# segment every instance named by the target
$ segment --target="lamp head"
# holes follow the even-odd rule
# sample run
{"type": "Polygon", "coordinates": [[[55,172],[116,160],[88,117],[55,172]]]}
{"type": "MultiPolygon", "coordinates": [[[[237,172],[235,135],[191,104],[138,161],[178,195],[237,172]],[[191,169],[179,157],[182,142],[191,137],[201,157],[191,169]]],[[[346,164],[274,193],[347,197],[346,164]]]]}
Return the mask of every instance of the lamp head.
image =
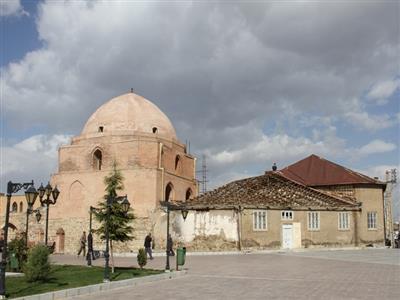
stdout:
{"type": "Polygon", "coordinates": [[[130,203],[127,198],[127,196],[125,196],[125,197],[121,203],[122,208],[125,213],[127,213],[128,212],[130,207],[130,203]]]}
{"type": "Polygon", "coordinates": [[[40,222],[41,218],[41,214],[39,210],[37,210],[35,216],[38,223],[40,222]]]}
{"type": "Polygon", "coordinates": [[[185,221],[187,217],[189,211],[187,211],[189,210],[185,208],[181,210],[182,216],[184,220],[185,221]]]}
{"type": "Polygon", "coordinates": [[[47,197],[50,197],[52,190],[52,188],[49,182],[45,188],[45,192],[47,197]]]}
{"type": "Polygon", "coordinates": [[[57,187],[56,185],[55,187],[52,191],[52,195],[54,200],[54,204],[56,202],[58,197],[60,193],[60,192],[57,187]]]}
{"type": "Polygon", "coordinates": [[[33,206],[38,195],[38,193],[34,187],[32,186],[31,186],[25,191],[25,195],[28,205],[28,207],[32,207],[33,206]]]}
{"type": "Polygon", "coordinates": [[[42,199],[45,193],[45,187],[44,189],[42,182],[40,186],[38,189],[39,194],[39,198],[42,199]]]}

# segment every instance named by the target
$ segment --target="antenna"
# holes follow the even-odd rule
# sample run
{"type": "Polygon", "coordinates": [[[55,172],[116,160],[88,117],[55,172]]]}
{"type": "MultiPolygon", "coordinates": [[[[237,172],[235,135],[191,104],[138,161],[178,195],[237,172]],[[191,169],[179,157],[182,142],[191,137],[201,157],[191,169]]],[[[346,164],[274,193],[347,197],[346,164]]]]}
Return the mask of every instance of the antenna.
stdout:
{"type": "Polygon", "coordinates": [[[198,180],[198,181],[202,186],[202,190],[201,188],[202,194],[203,194],[207,192],[207,184],[208,180],[207,179],[207,175],[208,171],[206,163],[206,156],[204,153],[202,156],[202,168],[200,171],[196,171],[196,173],[201,173],[202,180],[198,180]]]}

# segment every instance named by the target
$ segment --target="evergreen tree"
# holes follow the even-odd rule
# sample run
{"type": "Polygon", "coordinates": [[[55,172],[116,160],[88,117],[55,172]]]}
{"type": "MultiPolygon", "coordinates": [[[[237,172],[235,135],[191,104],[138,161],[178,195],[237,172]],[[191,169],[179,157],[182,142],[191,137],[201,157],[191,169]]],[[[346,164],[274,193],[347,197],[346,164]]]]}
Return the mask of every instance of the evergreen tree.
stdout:
{"type": "Polygon", "coordinates": [[[99,234],[102,240],[106,240],[105,234],[106,224],[109,232],[110,250],[112,272],[114,272],[113,243],[113,241],[120,242],[126,242],[133,239],[132,232],[134,228],[130,225],[134,218],[131,207],[127,213],[124,212],[121,205],[115,201],[111,206],[110,211],[109,221],[107,225],[107,200],[109,196],[114,199],[118,199],[117,192],[124,189],[123,182],[124,178],[121,172],[117,168],[116,162],[113,163],[113,169],[108,176],[104,177],[105,189],[106,194],[103,201],[99,202],[95,215],[96,220],[100,223],[100,227],[95,232],[99,234]]]}

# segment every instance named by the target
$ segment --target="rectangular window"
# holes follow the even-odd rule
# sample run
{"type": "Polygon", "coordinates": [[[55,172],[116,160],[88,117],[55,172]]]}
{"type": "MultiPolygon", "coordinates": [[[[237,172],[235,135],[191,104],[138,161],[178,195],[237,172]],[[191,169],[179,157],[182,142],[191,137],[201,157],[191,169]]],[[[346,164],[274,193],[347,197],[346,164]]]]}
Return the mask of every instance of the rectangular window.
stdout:
{"type": "Polygon", "coordinates": [[[320,228],[320,216],[319,212],[308,212],[308,230],[319,230],[320,228]]]}
{"type": "Polygon", "coordinates": [[[367,215],[367,223],[368,229],[377,229],[377,212],[368,212],[367,215]]]}
{"type": "Polygon", "coordinates": [[[338,215],[338,229],[341,230],[349,230],[350,228],[350,221],[349,223],[350,216],[348,212],[339,212],[338,215]]]}
{"type": "Polygon", "coordinates": [[[293,212],[291,211],[282,211],[281,214],[281,219],[284,220],[293,220],[293,212]]]}
{"type": "Polygon", "coordinates": [[[256,210],[258,211],[253,211],[253,230],[256,231],[263,231],[267,230],[267,211],[265,210],[256,210]]]}

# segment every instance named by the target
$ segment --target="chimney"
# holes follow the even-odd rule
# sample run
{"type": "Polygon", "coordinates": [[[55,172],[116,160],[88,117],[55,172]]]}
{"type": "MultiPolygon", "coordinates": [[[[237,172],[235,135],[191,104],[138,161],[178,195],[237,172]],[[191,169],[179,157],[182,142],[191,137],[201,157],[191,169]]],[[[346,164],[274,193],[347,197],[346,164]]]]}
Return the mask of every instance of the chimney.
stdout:
{"type": "Polygon", "coordinates": [[[272,170],[274,171],[278,170],[277,169],[276,163],[273,163],[272,170]]]}

